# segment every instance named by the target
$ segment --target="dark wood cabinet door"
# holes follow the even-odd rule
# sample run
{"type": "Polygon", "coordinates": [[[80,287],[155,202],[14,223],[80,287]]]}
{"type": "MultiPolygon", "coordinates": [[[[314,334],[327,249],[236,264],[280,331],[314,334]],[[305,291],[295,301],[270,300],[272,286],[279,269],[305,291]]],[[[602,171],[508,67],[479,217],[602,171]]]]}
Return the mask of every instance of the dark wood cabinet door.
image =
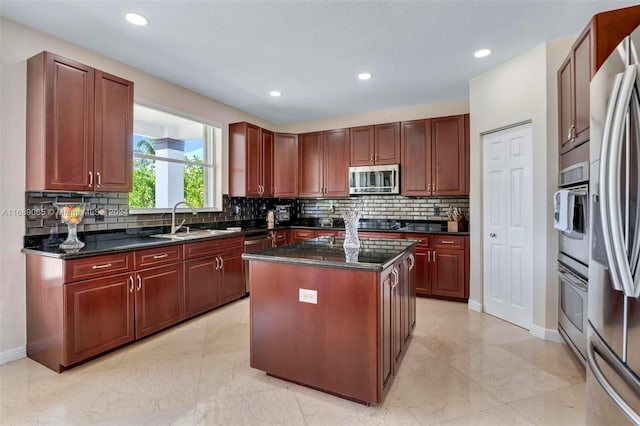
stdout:
{"type": "Polygon", "coordinates": [[[592,41],[590,27],[587,27],[587,30],[582,33],[573,50],[572,66],[573,74],[573,100],[574,104],[573,109],[574,139],[572,147],[579,145],[589,140],[590,112],[590,81],[592,77],[591,70],[592,68],[591,63],[592,41]]]}
{"type": "Polygon", "coordinates": [[[360,127],[350,128],[350,166],[366,166],[374,164],[375,151],[374,142],[374,126],[362,126],[360,127]]]}
{"type": "Polygon", "coordinates": [[[165,328],[178,322],[185,318],[184,305],[183,264],[179,263],[172,265],[158,267],[136,272],[135,310],[136,324],[136,338],[140,338],[165,328]]]}
{"type": "Polygon", "coordinates": [[[431,195],[429,191],[431,175],[431,127],[430,120],[416,120],[418,121],[401,122],[401,154],[402,158],[401,165],[401,194],[407,196],[424,196],[431,195]]]}
{"type": "Polygon", "coordinates": [[[247,123],[246,124],[245,142],[246,146],[246,186],[245,191],[247,196],[259,196],[261,191],[260,187],[262,180],[262,150],[261,129],[257,126],[247,123]]]}
{"type": "Polygon", "coordinates": [[[401,319],[400,324],[401,328],[402,348],[402,352],[405,352],[406,345],[411,335],[410,300],[410,276],[413,275],[410,270],[411,262],[408,255],[404,255],[402,259],[399,268],[400,272],[398,288],[400,288],[401,305],[400,313],[401,319]]]}
{"type": "Polygon", "coordinates": [[[321,197],[323,193],[323,143],[322,132],[299,134],[299,175],[298,188],[300,197],[321,197]]]}
{"type": "Polygon", "coordinates": [[[294,134],[280,134],[276,133],[274,143],[274,197],[293,198],[298,197],[298,136],[294,134]]]}
{"type": "Polygon", "coordinates": [[[431,195],[465,195],[466,181],[465,167],[466,163],[465,142],[465,128],[464,115],[431,119],[432,137],[432,150],[431,195]]]}
{"type": "Polygon", "coordinates": [[[133,83],[115,76],[95,70],[95,85],[94,166],[94,191],[109,192],[132,192],[133,178],[133,152],[133,83]]]}
{"type": "Polygon", "coordinates": [[[401,266],[397,261],[394,265],[395,269],[395,273],[392,279],[393,281],[391,292],[392,310],[391,308],[392,324],[392,361],[394,376],[397,372],[400,360],[400,359],[404,351],[403,347],[404,343],[402,328],[403,301],[402,294],[402,285],[401,266]]]}
{"type": "Polygon", "coordinates": [[[430,270],[430,249],[422,245],[418,245],[416,248],[415,258],[416,264],[415,269],[416,267],[415,289],[417,295],[430,295],[431,291],[430,270]]]}
{"type": "Polygon", "coordinates": [[[64,285],[65,309],[65,343],[64,365],[69,365],[119,346],[134,340],[134,285],[132,273],[122,274],[64,285]]]}
{"type": "Polygon", "coordinates": [[[465,250],[445,249],[438,248],[432,252],[433,259],[432,268],[432,283],[431,294],[438,296],[456,298],[465,298],[465,250]]]}
{"type": "Polygon", "coordinates": [[[375,153],[374,157],[376,165],[399,164],[401,161],[400,126],[399,121],[394,123],[381,124],[375,126],[375,153]]]}
{"type": "Polygon", "coordinates": [[[325,131],[323,136],[324,142],[324,190],[323,195],[326,197],[345,197],[349,196],[348,178],[349,156],[349,129],[339,129],[337,130],[325,131]]]}
{"type": "Polygon", "coordinates": [[[243,279],[243,268],[242,251],[236,252],[228,252],[220,255],[221,263],[219,271],[220,273],[220,295],[221,303],[226,303],[243,297],[246,293],[245,283],[243,279]]]}
{"type": "Polygon", "coordinates": [[[189,260],[184,262],[185,272],[185,312],[187,318],[194,316],[220,305],[220,294],[218,274],[217,270],[219,263],[216,255],[207,257],[189,260]]]}
{"type": "Polygon", "coordinates": [[[381,305],[380,310],[380,329],[382,344],[382,374],[381,381],[384,390],[389,384],[393,374],[393,359],[394,361],[392,335],[393,331],[392,308],[392,289],[394,282],[394,278],[391,266],[381,273],[380,282],[380,301],[381,305]]]}
{"type": "Polygon", "coordinates": [[[558,113],[560,152],[565,152],[570,149],[573,121],[573,111],[572,66],[571,55],[563,63],[558,71],[558,113]]]}
{"type": "Polygon", "coordinates": [[[92,191],[96,172],[93,168],[94,151],[94,69],[59,56],[47,53],[45,59],[45,103],[46,131],[44,136],[46,169],[45,174],[45,190],[92,191]]]}
{"type": "Polygon", "coordinates": [[[262,176],[261,183],[262,187],[260,192],[262,197],[273,197],[274,191],[274,134],[270,131],[262,129],[261,134],[262,143],[261,144],[261,164],[262,176]]]}
{"type": "Polygon", "coordinates": [[[409,323],[409,333],[411,336],[412,331],[415,327],[416,323],[416,283],[417,275],[416,270],[417,264],[417,260],[415,252],[406,257],[409,263],[408,268],[407,286],[408,290],[408,307],[409,311],[408,315],[409,323]]]}

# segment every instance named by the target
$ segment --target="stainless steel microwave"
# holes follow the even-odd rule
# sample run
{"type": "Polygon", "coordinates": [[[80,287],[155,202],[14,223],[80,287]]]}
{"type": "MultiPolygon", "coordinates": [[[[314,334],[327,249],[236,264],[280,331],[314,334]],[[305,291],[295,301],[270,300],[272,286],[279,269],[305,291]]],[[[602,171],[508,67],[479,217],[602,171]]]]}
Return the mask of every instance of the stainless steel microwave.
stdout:
{"type": "Polygon", "coordinates": [[[367,166],[357,167],[349,167],[349,193],[353,195],[374,194],[399,194],[399,165],[394,165],[367,166]]]}

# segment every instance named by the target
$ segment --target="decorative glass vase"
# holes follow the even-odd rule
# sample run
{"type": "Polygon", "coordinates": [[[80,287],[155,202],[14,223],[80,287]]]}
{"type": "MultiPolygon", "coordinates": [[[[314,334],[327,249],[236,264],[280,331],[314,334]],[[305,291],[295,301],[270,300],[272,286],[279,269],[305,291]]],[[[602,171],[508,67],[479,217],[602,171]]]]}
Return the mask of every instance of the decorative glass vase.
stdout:
{"type": "Polygon", "coordinates": [[[358,222],[361,217],[361,213],[358,211],[348,211],[341,214],[344,220],[345,228],[345,234],[343,246],[346,249],[356,249],[360,247],[360,242],[358,236],[358,222]]]}
{"type": "Polygon", "coordinates": [[[58,213],[61,219],[62,223],[67,224],[68,232],[66,240],[59,245],[60,249],[71,250],[78,250],[86,245],[85,243],[79,240],[77,234],[77,226],[83,219],[86,206],[82,203],[53,203],[58,209],[58,213]]]}

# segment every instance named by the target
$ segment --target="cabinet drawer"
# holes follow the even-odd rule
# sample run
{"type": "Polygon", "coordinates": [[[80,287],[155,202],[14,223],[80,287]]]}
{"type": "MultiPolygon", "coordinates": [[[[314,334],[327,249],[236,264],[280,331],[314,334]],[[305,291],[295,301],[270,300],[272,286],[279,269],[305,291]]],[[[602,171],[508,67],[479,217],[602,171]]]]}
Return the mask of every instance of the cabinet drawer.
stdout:
{"type": "Polygon", "coordinates": [[[134,262],[136,270],[148,267],[157,266],[171,263],[180,262],[182,259],[182,245],[174,245],[172,246],[148,249],[135,252],[134,262]]]}
{"type": "Polygon", "coordinates": [[[314,238],[315,232],[312,230],[295,229],[293,230],[292,231],[292,235],[294,240],[299,240],[310,239],[314,238]]]}
{"type": "Polygon", "coordinates": [[[464,236],[454,236],[438,235],[433,238],[433,243],[434,247],[449,248],[453,248],[464,249],[464,236]]]}
{"type": "Polygon", "coordinates": [[[243,250],[243,237],[232,237],[223,239],[209,240],[184,244],[184,260],[188,259],[211,255],[216,255],[222,253],[220,252],[234,251],[238,250],[242,252],[243,250]]]}
{"type": "Polygon", "coordinates": [[[428,234],[404,233],[406,234],[402,234],[402,237],[406,239],[415,240],[419,241],[418,242],[418,247],[424,247],[422,248],[430,247],[430,241],[431,243],[430,237],[432,237],[428,234]]]}
{"type": "Polygon", "coordinates": [[[65,261],[65,276],[64,281],[65,283],[94,278],[126,272],[133,270],[133,252],[104,255],[65,261]]]}

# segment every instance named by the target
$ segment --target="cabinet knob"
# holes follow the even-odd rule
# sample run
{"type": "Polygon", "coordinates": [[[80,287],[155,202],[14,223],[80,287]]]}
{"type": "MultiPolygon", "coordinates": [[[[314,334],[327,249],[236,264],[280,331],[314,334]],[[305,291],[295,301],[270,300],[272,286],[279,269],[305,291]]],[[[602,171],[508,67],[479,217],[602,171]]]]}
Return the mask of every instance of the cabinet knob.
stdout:
{"type": "Polygon", "coordinates": [[[492,233],[494,232],[490,233],[489,235],[491,238],[495,238],[497,237],[496,233],[492,233]]]}

